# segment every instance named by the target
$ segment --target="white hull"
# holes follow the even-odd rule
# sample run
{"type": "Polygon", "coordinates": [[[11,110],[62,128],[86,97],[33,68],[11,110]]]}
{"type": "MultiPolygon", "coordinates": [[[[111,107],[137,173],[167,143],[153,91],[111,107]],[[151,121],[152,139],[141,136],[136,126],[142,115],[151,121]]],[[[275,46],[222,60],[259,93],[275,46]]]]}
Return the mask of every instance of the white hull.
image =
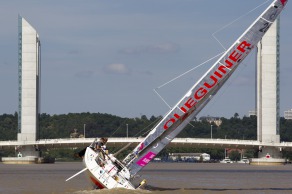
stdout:
{"type": "Polygon", "coordinates": [[[129,179],[129,172],[127,168],[126,167],[122,168],[123,167],[119,165],[118,166],[116,162],[118,162],[114,157],[110,155],[105,157],[107,158],[104,161],[104,166],[102,167],[98,164],[97,159],[98,161],[98,153],[97,153],[90,148],[88,147],[84,156],[84,163],[87,169],[87,173],[89,177],[90,180],[95,188],[103,189],[105,188],[109,189],[116,188],[135,189],[131,182],[127,179],[129,179]]]}

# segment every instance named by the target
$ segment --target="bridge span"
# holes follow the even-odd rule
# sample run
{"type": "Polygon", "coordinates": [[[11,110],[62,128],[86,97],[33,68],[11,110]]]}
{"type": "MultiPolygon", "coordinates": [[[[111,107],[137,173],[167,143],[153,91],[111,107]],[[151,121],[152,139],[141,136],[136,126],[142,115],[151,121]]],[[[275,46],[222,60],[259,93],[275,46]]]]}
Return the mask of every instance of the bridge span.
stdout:
{"type": "MultiPolygon", "coordinates": [[[[228,148],[251,149],[257,149],[260,147],[264,148],[265,147],[270,147],[279,148],[280,150],[284,149],[288,150],[292,150],[292,142],[282,142],[278,143],[272,142],[261,142],[254,140],[249,140],[227,139],[221,139],[191,138],[174,138],[168,146],[169,147],[188,147],[211,148],[228,148]]],[[[40,149],[47,148],[64,148],[68,147],[72,148],[77,147],[84,147],[90,145],[94,140],[94,138],[69,138],[67,139],[42,139],[35,141],[0,141],[0,149],[12,149],[19,148],[23,146],[33,146],[40,149]]],[[[145,138],[128,138],[122,137],[118,138],[114,137],[109,139],[107,144],[108,146],[123,147],[129,143],[133,143],[129,146],[133,147],[139,144],[145,138]]]]}

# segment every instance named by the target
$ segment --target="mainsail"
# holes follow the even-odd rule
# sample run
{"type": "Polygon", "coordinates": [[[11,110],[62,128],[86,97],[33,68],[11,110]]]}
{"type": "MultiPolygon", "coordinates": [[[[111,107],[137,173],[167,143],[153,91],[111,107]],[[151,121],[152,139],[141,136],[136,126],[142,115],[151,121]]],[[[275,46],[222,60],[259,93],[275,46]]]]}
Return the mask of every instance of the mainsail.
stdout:
{"type": "Polygon", "coordinates": [[[274,0],[271,4],[233,44],[215,63],[201,78],[163,118],[145,138],[123,161],[129,169],[132,176],[134,175],[150,162],[157,154],[179,134],[182,130],[204,107],[224,84],[235,70],[238,66],[257,44],[262,38],[269,28],[277,18],[287,3],[287,0],[274,0]]]}

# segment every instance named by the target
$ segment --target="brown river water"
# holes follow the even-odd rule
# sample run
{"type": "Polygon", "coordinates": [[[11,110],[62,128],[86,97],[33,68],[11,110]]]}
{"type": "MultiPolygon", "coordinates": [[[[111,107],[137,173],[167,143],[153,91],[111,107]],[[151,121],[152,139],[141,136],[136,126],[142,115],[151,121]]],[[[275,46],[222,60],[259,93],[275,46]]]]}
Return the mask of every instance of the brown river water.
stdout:
{"type": "Polygon", "coordinates": [[[83,168],[82,162],[57,162],[54,164],[10,165],[0,163],[0,194],[44,194],[49,193],[53,194],[62,193],[89,194],[153,194],[176,194],[199,193],[288,193],[292,193],[292,164],[280,166],[254,166],[246,164],[194,163],[151,163],[140,172],[140,179],[146,179],[147,183],[146,190],[133,190],[133,191],[121,189],[107,190],[93,190],[84,173],[65,183],[65,180],[83,168]]]}

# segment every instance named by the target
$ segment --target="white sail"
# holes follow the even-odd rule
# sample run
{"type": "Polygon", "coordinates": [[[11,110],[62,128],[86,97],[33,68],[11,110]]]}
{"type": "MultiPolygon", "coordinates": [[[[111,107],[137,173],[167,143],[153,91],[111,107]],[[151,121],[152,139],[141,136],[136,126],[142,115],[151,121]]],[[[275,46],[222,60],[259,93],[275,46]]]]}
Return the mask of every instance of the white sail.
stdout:
{"type": "Polygon", "coordinates": [[[145,138],[123,161],[129,169],[132,176],[134,175],[150,162],[166,145],[170,143],[172,139],[176,137],[181,131],[201,110],[224,84],[238,66],[257,44],[261,39],[272,24],[276,19],[286,5],[287,0],[274,0],[269,6],[254,22],[214,64],[202,77],[181,99],[164,117],[145,138]]]}

